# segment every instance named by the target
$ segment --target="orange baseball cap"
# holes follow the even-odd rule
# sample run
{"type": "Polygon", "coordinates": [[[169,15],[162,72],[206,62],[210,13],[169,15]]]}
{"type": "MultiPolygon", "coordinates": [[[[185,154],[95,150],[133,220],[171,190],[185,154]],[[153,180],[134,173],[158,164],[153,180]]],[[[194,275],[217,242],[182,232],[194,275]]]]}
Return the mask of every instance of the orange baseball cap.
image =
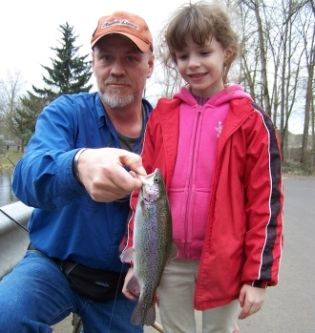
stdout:
{"type": "Polygon", "coordinates": [[[91,47],[93,48],[98,41],[105,36],[112,34],[120,34],[127,37],[143,52],[149,51],[149,49],[153,50],[152,36],[146,23],[144,19],[137,15],[126,12],[121,11],[115,12],[109,16],[104,16],[99,19],[97,27],[94,32],[91,39],[91,47]]]}

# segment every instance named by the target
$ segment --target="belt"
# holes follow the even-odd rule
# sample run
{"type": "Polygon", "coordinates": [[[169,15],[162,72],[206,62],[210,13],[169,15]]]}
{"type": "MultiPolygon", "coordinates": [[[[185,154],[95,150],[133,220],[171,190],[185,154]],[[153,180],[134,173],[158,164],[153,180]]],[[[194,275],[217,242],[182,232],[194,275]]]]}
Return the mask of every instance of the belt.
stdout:
{"type": "MultiPolygon", "coordinates": [[[[41,251],[34,247],[32,243],[29,243],[27,250],[34,250],[39,252],[44,256],[48,258],[54,262],[66,276],[68,276],[74,268],[79,267],[84,270],[89,270],[91,275],[92,274],[102,274],[103,271],[105,275],[109,272],[104,270],[91,268],[75,262],[68,260],[61,260],[58,258],[54,257],[50,257],[45,254],[41,251]]],[[[124,277],[126,274],[126,272],[122,272],[120,273],[116,273],[121,275],[124,277]]]]}
{"type": "MultiPolygon", "coordinates": [[[[27,250],[31,250],[39,252],[41,254],[51,260],[63,271],[64,271],[64,267],[68,261],[63,261],[59,259],[54,257],[50,257],[45,254],[41,251],[36,248],[32,243],[29,243],[27,250]]],[[[72,269],[74,268],[76,264],[75,264],[72,269]]],[[[71,268],[66,268],[69,269],[71,268]]]]}

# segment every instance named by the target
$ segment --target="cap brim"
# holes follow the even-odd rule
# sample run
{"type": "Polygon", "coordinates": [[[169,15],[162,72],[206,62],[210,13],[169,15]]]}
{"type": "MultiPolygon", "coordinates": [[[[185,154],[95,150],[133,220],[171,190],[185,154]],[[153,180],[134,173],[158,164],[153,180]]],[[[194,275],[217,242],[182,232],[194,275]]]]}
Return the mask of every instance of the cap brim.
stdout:
{"type": "Polygon", "coordinates": [[[126,37],[132,41],[137,47],[141,52],[146,52],[151,48],[151,44],[147,43],[135,36],[134,35],[123,32],[109,32],[103,35],[102,35],[95,39],[91,45],[92,48],[96,45],[98,41],[107,36],[113,35],[115,34],[122,35],[126,37]]]}

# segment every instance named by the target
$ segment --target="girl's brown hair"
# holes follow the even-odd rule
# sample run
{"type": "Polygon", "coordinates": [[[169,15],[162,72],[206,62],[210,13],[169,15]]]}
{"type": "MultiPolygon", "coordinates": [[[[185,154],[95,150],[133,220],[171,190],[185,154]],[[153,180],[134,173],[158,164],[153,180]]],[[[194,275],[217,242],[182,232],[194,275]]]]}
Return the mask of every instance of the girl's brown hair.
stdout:
{"type": "Polygon", "coordinates": [[[164,32],[164,43],[168,50],[164,55],[164,59],[167,66],[172,67],[170,63],[176,62],[175,55],[175,51],[183,50],[187,45],[187,37],[191,37],[195,43],[202,46],[210,39],[214,37],[221,45],[225,49],[229,48],[231,52],[230,52],[225,64],[225,77],[232,63],[235,59],[238,53],[238,39],[236,34],[232,28],[229,16],[225,7],[216,3],[211,3],[200,1],[196,3],[190,3],[180,7],[170,20],[164,32]]]}

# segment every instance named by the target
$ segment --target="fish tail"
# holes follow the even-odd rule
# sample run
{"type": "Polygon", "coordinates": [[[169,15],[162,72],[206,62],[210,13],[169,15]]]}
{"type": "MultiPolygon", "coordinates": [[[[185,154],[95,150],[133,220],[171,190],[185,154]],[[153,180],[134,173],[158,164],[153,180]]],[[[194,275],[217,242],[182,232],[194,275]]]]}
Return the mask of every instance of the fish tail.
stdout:
{"type": "Polygon", "coordinates": [[[143,308],[142,304],[138,303],[135,308],[131,318],[131,323],[134,325],[146,325],[150,326],[155,323],[156,316],[155,307],[155,303],[152,303],[152,304],[147,310],[143,308]]]}

